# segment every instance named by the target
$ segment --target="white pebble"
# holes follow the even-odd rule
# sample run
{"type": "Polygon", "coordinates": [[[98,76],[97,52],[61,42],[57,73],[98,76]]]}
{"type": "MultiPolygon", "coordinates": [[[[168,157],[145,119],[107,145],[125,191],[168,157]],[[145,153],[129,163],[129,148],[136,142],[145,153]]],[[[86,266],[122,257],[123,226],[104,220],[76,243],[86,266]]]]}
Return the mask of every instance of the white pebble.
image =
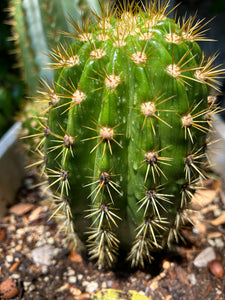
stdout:
{"type": "Polygon", "coordinates": [[[40,266],[48,266],[52,263],[51,262],[53,255],[53,247],[49,245],[44,245],[44,246],[37,248],[33,249],[31,252],[33,260],[38,268],[39,265],[40,266]]]}
{"type": "Polygon", "coordinates": [[[77,278],[80,282],[83,278],[83,275],[82,274],[79,274],[78,273],[77,278]]]}
{"type": "Polygon", "coordinates": [[[49,237],[51,238],[48,238],[47,242],[48,244],[53,245],[55,243],[55,239],[53,237],[49,237]]]}
{"type": "Polygon", "coordinates": [[[68,276],[72,276],[75,275],[75,271],[73,269],[69,268],[67,272],[68,276]]]}
{"type": "MultiPolygon", "coordinates": [[[[86,288],[86,292],[90,293],[90,294],[94,292],[98,289],[98,283],[94,281],[90,281],[92,282],[87,282],[86,288]]],[[[85,283],[86,283],[85,281],[84,284],[85,283]]]]}
{"type": "Polygon", "coordinates": [[[70,276],[68,279],[68,280],[70,284],[74,284],[78,281],[77,280],[76,276],[70,276]]]}
{"type": "Polygon", "coordinates": [[[14,273],[13,275],[12,273],[12,278],[16,280],[20,278],[20,274],[14,273]]]}
{"type": "Polygon", "coordinates": [[[23,281],[24,288],[26,291],[31,284],[31,282],[23,281]]]}
{"type": "Polygon", "coordinates": [[[209,247],[200,252],[193,262],[196,267],[206,267],[210,261],[214,260],[215,258],[216,260],[216,255],[214,249],[211,247],[209,247]]]}
{"type": "MultiPolygon", "coordinates": [[[[45,233],[45,237],[49,238],[51,234],[49,231],[46,231],[45,233]]],[[[52,237],[52,239],[53,239],[53,238],[52,237]]]]}
{"type": "Polygon", "coordinates": [[[12,263],[14,259],[12,255],[8,255],[6,256],[6,260],[8,263],[12,263]]]}
{"type": "Polygon", "coordinates": [[[44,281],[47,282],[49,281],[49,277],[44,277],[44,281]]]}
{"type": "Polygon", "coordinates": [[[192,285],[195,285],[197,281],[196,280],[195,274],[191,273],[192,274],[188,274],[187,277],[189,281],[192,285]]]}
{"type": "Polygon", "coordinates": [[[223,238],[216,238],[215,241],[215,246],[218,248],[223,248],[224,247],[224,243],[222,239],[223,238]]]}
{"type": "Polygon", "coordinates": [[[33,239],[33,236],[32,235],[28,235],[26,239],[28,243],[32,243],[33,239]]]}
{"type": "Polygon", "coordinates": [[[214,210],[213,211],[214,217],[219,217],[221,214],[222,213],[220,209],[216,209],[214,210]]]}
{"type": "Polygon", "coordinates": [[[42,239],[41,239],[37,241],[36,246],[37,247],[39,248],[40,246],[40,248],[44,246],[46,242],[42,239]]]}
{"type": "Polygon", "coordinates": [[[53,252],[53,256],[56,256],[60,253],[61,249],[59,248],[54,248],[53,252]]]}
{"type": "Polygon", "coordinates": [[[34,284],[31,284],[29,287],[29,291],[32,291],[36,288],[34,284]]]}
{"type": "Polygon", "coordinates": [[[16,220],[14,215],[10,215],[10,216],[9,220],[10,224],[16,224],[16,220]]]}
{"type": "Polygon", "coordinates": [[[18,228],[17,230],[17,234],[21,236],[24,235],[25,231],[24,228],[18,228]]]}
{"type": "Polygon", "coordinates": [[[13,240],[10,244],[11,247],[15,248],[16,246],[15,240],[14,242],[13,240]]]}

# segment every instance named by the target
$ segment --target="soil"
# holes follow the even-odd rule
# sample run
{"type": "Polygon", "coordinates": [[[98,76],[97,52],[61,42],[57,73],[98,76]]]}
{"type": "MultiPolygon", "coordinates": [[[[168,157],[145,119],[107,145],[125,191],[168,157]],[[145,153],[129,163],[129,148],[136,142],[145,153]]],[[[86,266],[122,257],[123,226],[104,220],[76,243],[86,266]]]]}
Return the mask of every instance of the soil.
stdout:
{"type": "Polygon", "coordinates": [[[220,180],[208,180],[204,189],[195,197],[189,217],[196,224],[183,232],[183,236],[186,243],[181,242],[172,251],[160,254],[146,270],[132,270],[126,265],[121,265],[113,270],[98,270],[96,266],[86,258],[68,248],[63,233],[57,233],[59,229],[53,219],[49,220],[49,208],[42,193],[43,187],[36,186],[38,179],[35,174],[29,173],[16,197],[16,204],[9,208],[6,216],[0,220],[0,299],[49,299],[122,299],[183,300],[202,299],[214,300],[225,299],[224,269],[225,263],[225,196],[220,180]],[[207,263],[216,259],[216,264],[219,268],[215,268],[207,263]],[[203,258],[196,257],[201,253],[203,258]],[[107,296],[106,289],[110,289],[107,296]],[[9,283],[9,289],[5,288],[9,283]]]}

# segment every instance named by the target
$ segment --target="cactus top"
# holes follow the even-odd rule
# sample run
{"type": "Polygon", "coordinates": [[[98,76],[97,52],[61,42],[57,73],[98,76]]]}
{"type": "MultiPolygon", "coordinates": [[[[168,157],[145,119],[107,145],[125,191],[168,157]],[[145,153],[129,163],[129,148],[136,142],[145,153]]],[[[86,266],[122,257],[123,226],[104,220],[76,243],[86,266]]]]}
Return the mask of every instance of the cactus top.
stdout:
{"type": "Polygon", "coordinates": [[[56,191],[52,201],[54,207],[53,215],[61,219],[69,237],[77,244],[78,239],[87,240],[90,256],[100,266],[113,264],[120,249],[127,252],[133,266],[144,265],[145,261],[151,261],[151,252],[163,247],[179,237],[179,228],[185,224],[185,211],[195,189],[199,187],[206,174],[203,167],[206,161],[206,135],[211,126],[211,121],[218,108],[214,103],[208,103],[209,87],[218,90],[218,78],[225,70],[212,66],[216,56],[205,59],[197,42],[205,39],[202,22],[189,18],[185,18],[178,22],[168,17],[167,9],[168,5],[155,1],[141,10],[131,3],[124,12],[121,8],[103,11],[101,18],[96,14],[97,22],[91,26],[87,23],[77,24],[71,20],[75,33],[67,34],[75,40],[59,45],[51,50],[49,55],[52,59],[51,67],[56,69],[54,83],[43,81],[43,89],[40,98],[49,103],[47,110],[47,123],[41,125],[45,128],[44,137],[39,146],[43,144],[47,158],[46,173],[50,180],[50,186],[56,191]],[[72,215],[74,220],[75,234],[72,223],[72,215]]]}

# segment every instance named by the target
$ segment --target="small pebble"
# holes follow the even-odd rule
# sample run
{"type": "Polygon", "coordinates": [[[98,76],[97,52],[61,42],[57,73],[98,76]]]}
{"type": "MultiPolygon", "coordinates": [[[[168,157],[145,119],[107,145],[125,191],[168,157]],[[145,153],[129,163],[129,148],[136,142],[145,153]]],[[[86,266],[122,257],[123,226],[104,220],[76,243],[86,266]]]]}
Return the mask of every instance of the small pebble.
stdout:
{"type": "Polygon", "coordinates": [[[113,286],[113,281],[112,280],[108,280],[107,282],[107,286],[108,288],[112,288],[113,286]]]}
{"type": "Polygon", "coordinates": [[[43,281],[44,280],[46,282],[50,281],[49,280],[49,277],[44,277],[43,281]]]}
{"type": "Polygon", "coordinates": [[[28,235],[26,239],[28,243],[32,243],[33,241],[33,236],[32,235],[28,235]]]}
{"type": "Polygon", "coordinates": [[[219,217],[221,214],[221,210],[220,209],[217,209],[213,210],[213,213],[215,217],[219,217]]]}
{"type": "MultiPolygon", "coordinates": [[[[49,231],[47,231],[44,233],[46,238],[49,238],[51,234],[49,231]]],[[[50,238],[54,240],[54,238],[52,237],[50,238]]]]}
{"type": "Polygon", "coordinates": [[[195,275],[196,274],[191,273],[187,275],[188,281],[193,285],[195,285],[197,281],[195,275]]]}
{"type": "Polygon", "coordinates": [[[77,280],[76,276],[70,276],[68,280],[70,284],[75,284],[77,280]]]}
{"type": "Polygon", "coordinates": [[[224,243],[222,239],[223,238],[216,238],[215,241],[215,246],[218,248],[220,248],[224,247],[224,243]]]}
{"type": "Polygon", "coordinates": [[[6,255],[6,260],[8,263],[12,263],[14,259],[12,255],[6,255]]]}
{"type": "Polygon", "coordinates": [[[23,281],[24,288],[26,291],[31,284],[31,282],[27,281],[23,281]]]}
{"type": "Polygon", "coordinates": [[[51,238],[48,238],[47,242],[48,244],[53,245],[55,243],[55,239],[53,237],[49,237],[51,238]]]}
{"type": "Polygon", "coordinates": [[[212,260],[210,263],[209,261],[208,267],[210,271],[215,277],[219,278],[223,277],[224,273],[224,269],[220,261],[219,261],[215,259],[216,260],[212,260]]]}
{"type": "Polygon", "coordinates": [[[77,277],[80,282],[83,278],[83,275],[82,274],[78,274],[77,277]]]}
{"type": "Polygon", "coordinates": [[[87,291],[90,295],[91,294],[97,290],[98,288],[98,283],[94,281],[88,282],[88,285],[86,287],[86,293],[87,291]]]}
{"type": "Polygon", "coordinates": [[[200,252],[193,262],[196,267],[206,267],[208,263],[216,258],[216,255],[214,249],[211,247],[209,247],[200,252]]]}
{"type": "MultiPolygon", "coordinates": [[[[17,221],[16,220],[15,216],[11,214],[10,217],[10,224],[16,224],[17,221]]],[[[15,228],[16,230],[16,227],[15,228]]]]}
{"type": "Polygon", "coordinates": [[[15,241],[12,241],[10,244],[11,247],[15,248],[16,244],[15,241]]]}
{"type": "Polygon", "coordinates": [[[17,251],[21,251],[22,249],[22,245],[18,245],[20,244],[16,245],[15,250],[17,251]]]}
{"type": "Polygon", "coordinates": [[[75,271],[73,269],[69,268],[67,272],[68,276],[72,276],[75,275],[75,271]]]}
{"type": "Polygon", "coordinates": [[[52,264],[53,253],[53,249],[55,249],[50,245],[44,245],[44,246],[36,248],[31,251],[31,253],[33,260],[37,267],[42,266],[44,267],[49,266],[52,264]]]}
{"type": "Polygon", "coordinates": [[[25,232],[26,231],[22,228],[18,228],[17,230],[17,234],[21,236],[23,236],[25,232]]]}
{"type": "Polygon", "coordinates": [[[36,288],[34,284],[31,284],[29,287],[29,291],[32,291],[36,289],[34,288],[36,288]]]}
{"type": "Polygon", "coordinates": [[[18,292],[19,292],[16,284],[13,280],[12,278],[8,278],[0,284],[0,297],[4,299],[10,299],[16,296],[17,296],[18,292]]]}
{"type": "Polygon", "coordinates": [[[14,273],[13,275],[12,273],[12,278],[15,279],[20,279],[20,274],[14,273]]]}

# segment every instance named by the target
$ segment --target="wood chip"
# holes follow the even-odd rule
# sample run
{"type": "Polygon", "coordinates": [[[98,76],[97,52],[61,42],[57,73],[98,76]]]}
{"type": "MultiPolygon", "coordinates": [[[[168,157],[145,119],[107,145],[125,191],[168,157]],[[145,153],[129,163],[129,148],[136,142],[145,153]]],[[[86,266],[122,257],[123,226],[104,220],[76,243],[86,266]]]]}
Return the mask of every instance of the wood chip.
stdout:
{"type": "Polygon", "coordinates": [[[225,223],[225,211],[221,214],[223,215],[221,215],[217,218],[211,221],[210,223],[215,226],[218,226],[225,223]]]}
{"type": "Polygon", "coordinates": [[[6,229],[4,228],[0,228],[0,242],[1,242],[5,239],[6,235],[6,229]]]}
{"type": "Polygon", "coordinates": [[[222,236],[222,233],[217,231],[216,232],[212,232],[207,235],[208,240],[209,239],[213,239],[218,238],[222,236]]]}
{"type": "Polygon", "coordinates": [[[79,254],[73,250],[71,250],[69,257],[70,260],[74,262],[78,262],[79,263],[83,261],[83,260],[80,254],[79,254]]]}
{"type": "Polygon", "coordinates": [[[187,285],[189,285],[189,282],[187,277],[188,273],[181,267],[180,266],[176,266],[175,271],[178,279],[183,283],[187,285]]]}
{"type": "Polygon", "coordinates": [[[9,299],[13,298],[18,295],[19,291],[17,287],[15,282],[14,282],[12,278],[8,278],[0,284],[0,297],[4,299],[9,299]]]}
{"type": "Polygon", "coordinates": [[[40,206],[36,208],[31,212],[31,213],[28,218],[28,219],[30,222],[34,221],[38,219],[42,211],[42,207],[40,206]]]}
{"type": "Polygon", "coordinates": [[[25,214],[31,210],[34,206],[33,204],[29,203],[19,203],[21,204],[17,204],[13,206],[9,209],[9,212],[16,215],[21,216],[25,214]]]}
{"type": "Polygon", "coordinates": [[[211,187],[211,188],[217,190],[215,191],[220,192],[222,184],[223,183],[219,180],[215,180],[217,181],[214,181],[211,187]]]}
{"type": "Polygon", "coordinates": [[[200,190],[195,193],[193,198],[192,201],[193,205],[198,205],[202,207],[208,205],[208,204],[212,203],[215,198],[217,194],[216,190],[208,189],[203,189],[205,190],[200,190]]]}
{"type": "Polygon", "coordinates": [[[75,296],[75,299],[83,300],[84,299],[90,299],[90,294],[88,293],[82,293],[82,294],[75,296]]]}
{"type": "Polygon", "coordinates": [[[219,207],[217,204],[213,204],[211,205],[210,205],[201,209],[201,212],[202,214],[206,214],[211,211],[214,211],[220,208],[219,207]]]}
{"type": "Polygon", "coordinates": [[[152,291],[153,291],[157,290],[159,286],[159,282],[158,281],[154,281],[149,285],[151,286],[149,286],[152,291]]]}
{"type": "Polygon", "coordinates": [[[191,217],[192,223],[193,221],[194,226],[197,230],[200,235],[203,236],[205,235],[207,228],[207,226],[205,225],[209,225],[202,222],[202,219],[204,218],[201,217],[202,215],[203,214],[199,215],[200,214],[196,215],[193,214],[191,217]]]}
{"type": "Polygon", "coordinates": [[[10,219],[10,218],[9,214],[7,217],[6,215],[3,219],[4,223],[8,223],[10,219]]]}
{"type": "Polygon", "coordinates": [[[16,262],[11,266],[9,270],[10,272],[14,272],[16,269],[17,271],[17,269],[21,263],[23,259],[20,260],[16,262]]]}
{"type": "Polygon", "coordinates": [[[66,283],[60,287],[55,291],[58,292],[62,292],[66,290],[67,289],[69,289],[69,283],[66,283]]]}

